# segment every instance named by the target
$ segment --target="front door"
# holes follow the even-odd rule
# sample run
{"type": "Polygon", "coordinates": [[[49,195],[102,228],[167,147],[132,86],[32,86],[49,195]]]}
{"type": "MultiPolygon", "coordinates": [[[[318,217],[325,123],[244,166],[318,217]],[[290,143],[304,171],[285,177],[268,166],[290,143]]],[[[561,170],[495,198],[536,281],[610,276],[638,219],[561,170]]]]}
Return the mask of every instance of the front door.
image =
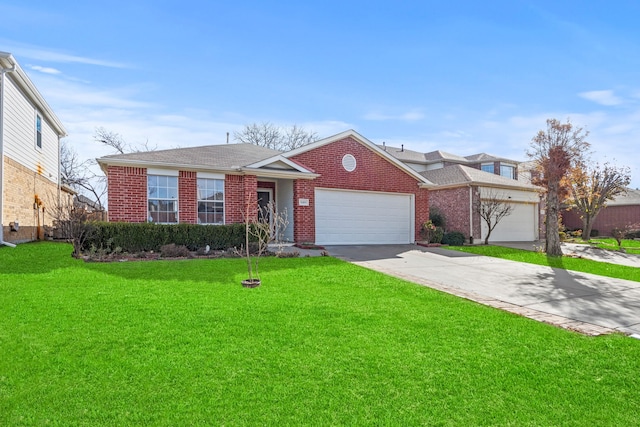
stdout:
{"type": "Polygon", "coordinates": [[[258,205],[259,210],[258,215],[258,219],[261,221],[268,221],[270,225],[272,220],[270,213],[269,204],[273,199],[272,189],[260,189],[260,187],[257,191],[258,205]],[[265,218],[265,214],[268,216],[265,218]]]}

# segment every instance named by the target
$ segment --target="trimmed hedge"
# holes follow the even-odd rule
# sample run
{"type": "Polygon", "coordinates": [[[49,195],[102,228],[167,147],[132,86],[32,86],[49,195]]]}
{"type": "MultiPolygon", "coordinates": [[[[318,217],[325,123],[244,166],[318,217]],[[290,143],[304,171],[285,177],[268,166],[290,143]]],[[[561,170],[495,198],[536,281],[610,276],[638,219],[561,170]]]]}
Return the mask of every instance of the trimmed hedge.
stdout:
{"type": "Polygon", "coordinates": [[[109,251],[119,248],[123,251],[133,253],[145,251],[159,251],[163,245],[172,244],[186,246],[189,250],[194,251],[209,245],[211,250],[225,250],[229,248],[244,246],[245,240],[245,224],[215,225],[179,224],[133,223],[115,222],[117,223],[98,222],[90,224],[91,230],[90,235],[82,246],[83,251],[87,251],[93,248],[109,251]]]}
{"type": "Polygon", "coordinates": [[[453,232],[449,232],[445,233],[442,239],[442,244],[444,244],[452,246],[463,246],[465,241],[465,237],[463,233],[456,231],[451,231],[453,232]]]}

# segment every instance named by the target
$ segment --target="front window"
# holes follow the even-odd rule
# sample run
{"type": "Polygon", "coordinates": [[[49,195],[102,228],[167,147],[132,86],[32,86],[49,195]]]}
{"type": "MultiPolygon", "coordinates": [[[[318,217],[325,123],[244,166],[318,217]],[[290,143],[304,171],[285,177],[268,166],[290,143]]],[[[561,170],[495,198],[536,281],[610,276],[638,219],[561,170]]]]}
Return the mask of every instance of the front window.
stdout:
{"type": "Polygon", "coordinates": [[[224,224],[224,180],[220,179],[214,179],[198,178],[197,182],[198,192],[198,222],[202,224],[224,224]]]}
{"type": "Polygon", "coordinates": [[[494,174],[494,164],[492,163],[481,164],[481,170],[490,173],[494,174]]]}
{"type": "Polygon", "coordinates": [[[174,176],[148,175],[148,218],[149,222],[162,223],[178,223],[178,178],[174,176]]]}
{"type": "Polygon", "coordinates": [[[36,145],[38,148],[42,148],[42,122],[41,117],[38,113],[36,116],[36,145]]]}
{"type": "Polygon", "coordinates": [[[515,179],[515,167],[510,165],[501,165],[500,168],[500,175],[504,177],[506,177],[510,179],[515,179]]]}

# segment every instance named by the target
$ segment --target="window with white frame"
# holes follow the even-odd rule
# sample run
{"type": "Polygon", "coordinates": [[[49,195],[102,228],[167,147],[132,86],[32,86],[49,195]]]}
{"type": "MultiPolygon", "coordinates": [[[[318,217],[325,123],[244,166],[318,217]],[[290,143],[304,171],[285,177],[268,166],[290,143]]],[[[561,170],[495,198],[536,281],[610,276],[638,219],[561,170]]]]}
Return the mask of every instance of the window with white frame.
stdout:
{"type": "Polygon", "coordinates": [[[148,218],[149,222],[162,223],[178,223],[178,176],[148,175],[148,218]]]}
{"type": "Polygon", "coordinates": [[[38,148],[42,148],[42,120],[40,115],[36,113],[36,121],[35,125],[36,129],[36,145],[38,148]]]}
{"type": "Polygon", "coordinates": [[[483,163],[485,164],[481,164],[481,170],[490,173],[494,174],[494,164],[492,163],[483,163]]]}
{"type": "Polygon", "coordinates": [[[198,198],[198,222],[202,224],[224,224],[224,179],[197,178],[198,198]]]}
{"type": "Polygon", "coordinates": [[[511,179],[515,179],[515,166],[509,165],[500,165],[500,175],[511,179]]]}

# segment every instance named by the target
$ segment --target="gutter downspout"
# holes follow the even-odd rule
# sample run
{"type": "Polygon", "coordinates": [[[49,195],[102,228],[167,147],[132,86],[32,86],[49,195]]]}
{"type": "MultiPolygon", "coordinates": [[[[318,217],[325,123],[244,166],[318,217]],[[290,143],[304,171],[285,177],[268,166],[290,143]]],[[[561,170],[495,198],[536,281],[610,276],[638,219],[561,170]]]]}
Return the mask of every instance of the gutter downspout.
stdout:
{"type": "Polygon", "coordinates": [[[470,243],[473,243],[474,238],[473,233],[473,188],[470,184],[469,189],[469,222],[470,220],[469,229],[470,243]]]}
{"type": "Polygon", "coordinates": [[[4,202],[4,122],[4,110],[5,88],[5,74],[16,70],[16,66],[15,64],[10,68],[0,68],[0,245],[4,245],[16,248],[17,245],[4,241],[3,231],[4,223],[3,212],[4,202]]]}

